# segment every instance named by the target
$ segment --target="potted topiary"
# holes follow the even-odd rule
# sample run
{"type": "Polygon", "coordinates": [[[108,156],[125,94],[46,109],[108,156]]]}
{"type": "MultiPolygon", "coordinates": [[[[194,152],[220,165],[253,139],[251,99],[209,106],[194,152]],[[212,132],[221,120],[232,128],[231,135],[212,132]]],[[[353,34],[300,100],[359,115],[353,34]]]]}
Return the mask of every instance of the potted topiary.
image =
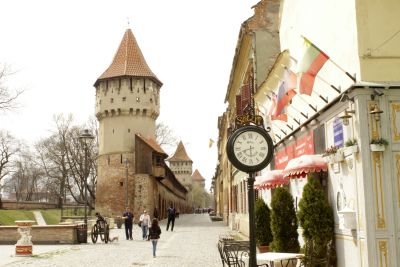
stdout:
{"type": "Polygon", "coordinates": [[[357,139],[353,139],[355,138],[346,140],[345,145],[344,152],[344,156],[349,156],[349,155],[357,153],[358,151],[357,139]]]}
{"type": "Polygon", "coordinates": [[[273,239],[271,243],[271,249],[276,252],[298,253],[300,248],[298,238],[298,234],[297,230],[298,226],[296,214],[294,206],[294,201],[292,196],[287,189],[283,187],[278,187],[280,188],[275,189],[272,196],[271,207],[271,227],[273,239]]]}
{"type": "Polygon", "coordinates": [[[257,199],[257,200],[255,204],[255,226],[256,224],[255,233],[257,246],[260,253],[268,252],[269,250],[269,245],[272,240],[272,236],[270,224],[270,210],[269,208],[262,198],[257,199]]]}
{"type": "Polygon", "coordinates": [[[303,190],[302,198],[299,203],[298,217],[300,225],[303,229],[303,236],[306,244],[305,255],[305,259],[308,264],[305,266],[323,266],[321,265],[315,265],[316,262],[324,262],[325,266],[332,266],[325,263],[332,263],[335,253],[332,246],[330,246],[334,240],[334,222],[332,209],[330,206],[323,188],[320,183],[316,173],[308,173],[308,181],[303,190]]]}
{"type": "Polygon", "coordinates": [[[382,138],[375,138],[377,139],[372,139],[370,143],[370,147],[371,151],[378,152],[380,152],[385,151],[385,147],[388,145],[388,141],[386,139],[382,138]]]}

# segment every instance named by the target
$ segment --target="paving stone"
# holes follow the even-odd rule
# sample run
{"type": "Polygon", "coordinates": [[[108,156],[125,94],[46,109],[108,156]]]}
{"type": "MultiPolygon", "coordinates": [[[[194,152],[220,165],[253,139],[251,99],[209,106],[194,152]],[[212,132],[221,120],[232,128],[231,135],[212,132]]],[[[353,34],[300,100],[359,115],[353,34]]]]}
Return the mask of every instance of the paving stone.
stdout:
{"type": "Polygon", "coordinates": [[[15,246],[0,246],[0,266],[14,267],[19,266],[61,267],[68,266],[104,266],[108,267],[117,266],[163,266],[167,267],[190,266],[222,266],[216,245],[219,235],[228,233],[230,229],[221,222],[212,222],[207,214],[192,214],[188,215],[182,215],[175,220],[175,226],[174,231],[166,231],[166,221],[159,222],[162,232],[157,248],[157,258],[152,258],[152,246],[151,242],[141,240],[141,228],[134,225],[133,230],[133,236],[134,240],[125,240],[125,230],[116,228],[111,231],[110,237],[118,236],[118,241],[106,244],[102,243],[99,238],[97,244],[62,245],[47,246],[45,250],[39,245],[34,245],[34,257],[24,258],[10,257],[15,246]]]}

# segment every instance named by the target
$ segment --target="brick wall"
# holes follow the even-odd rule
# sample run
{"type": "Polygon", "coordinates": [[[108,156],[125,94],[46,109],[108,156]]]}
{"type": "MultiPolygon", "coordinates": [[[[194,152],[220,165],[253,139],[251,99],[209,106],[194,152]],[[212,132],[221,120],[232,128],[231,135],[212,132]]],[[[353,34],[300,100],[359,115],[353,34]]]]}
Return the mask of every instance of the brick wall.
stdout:
{"type": "MultiPolygon", "coordinates": [[[[77,243],[76,224],[71,225],[58,225],[36,226],[32,226],[31,232],[33,244],[72,244],[77,243]]],[[[18,226],[0,226],[0,244],[15,244],[20,237],[20,235],[17,230],[18,226]]]]}
{"type": "Polygon", "coordinates": [[[133,209],[134,189],[135,184],[133,175],[134,169],[134,154],[109,154],[111,155],[103,155],[98,157],[98,178],[96,190],[96,200],[95,209],[104,216],[112,217],[121,216],[125,209],[125,188],[126,170],[124,162],[125,158],[128,158],[129,162],[128,171],[128,204],[132,210],[133,209]],[[121,161],[121,155],[122,155],[122,164],[121,161]]]}

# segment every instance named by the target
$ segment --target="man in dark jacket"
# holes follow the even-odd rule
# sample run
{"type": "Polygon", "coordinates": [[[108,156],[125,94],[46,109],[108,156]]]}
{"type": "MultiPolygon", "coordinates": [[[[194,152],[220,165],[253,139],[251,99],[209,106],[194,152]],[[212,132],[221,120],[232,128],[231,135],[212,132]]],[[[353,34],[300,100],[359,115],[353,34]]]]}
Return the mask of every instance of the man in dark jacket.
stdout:
{"type": "Polygon", "coordinates": [[[125,219],[124,225],[125,223],[125,228],[126,240],[133,240],[132,235],[132,230],[133,218],[133,214],[130,210],[129,207],[126,207],[126,210],[123,215],[123,219],[125,219]]]}
{"type": "Polygon", "coordinates": [[[166,230],[168,231],[170,223],[172,223],[171,227],[171,231],[173,231],[175,218],[175,208],[171,207],[173,206],[171,204],[167,211],[167,217],[168,219],[167,226],[166,230]]]}

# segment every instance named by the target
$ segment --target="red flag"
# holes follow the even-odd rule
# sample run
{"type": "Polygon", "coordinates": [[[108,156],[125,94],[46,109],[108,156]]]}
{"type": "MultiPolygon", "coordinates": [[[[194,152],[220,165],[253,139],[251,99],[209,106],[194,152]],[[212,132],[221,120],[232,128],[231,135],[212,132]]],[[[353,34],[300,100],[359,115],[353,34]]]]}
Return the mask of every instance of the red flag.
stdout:
{"type": "Polygon", "coordinates": [[[299,92],[302,94],[312,95],[315,78],[317,74],[322,67],[329,58],[326,54],[308,40],[308,39],[304,38],[305,42],[306,49],[302,59],[299,65],[298,73],[301,75],[300,81],[299,92]]]}

